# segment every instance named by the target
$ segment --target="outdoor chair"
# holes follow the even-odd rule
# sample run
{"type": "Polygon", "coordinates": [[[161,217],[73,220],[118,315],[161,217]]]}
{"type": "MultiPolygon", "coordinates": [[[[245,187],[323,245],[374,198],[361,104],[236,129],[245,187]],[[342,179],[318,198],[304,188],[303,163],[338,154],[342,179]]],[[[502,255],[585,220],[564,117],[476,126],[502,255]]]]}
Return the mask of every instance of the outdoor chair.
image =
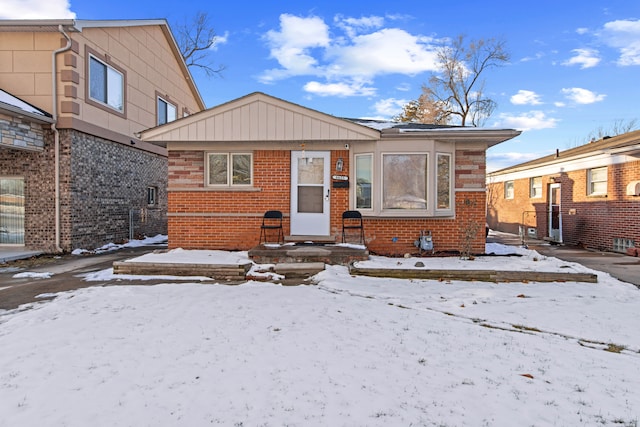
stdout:
{"type": "Polygon", "coordinates": [[[268,243],[268,238],[269,230],[276,231],[277,229],[277,243],[284,243],[284,237],[282,223],[283,215],[281,211],[275,210],[270,210],[264,213],[262,224],[261,226],[260,243],[268,243]]]}
{"type": "Polygon", "coordinates": [[[363,224],[363,220],[362,216],[360,212],[356,210],[349,210],[342,213],[342,242],[345,243],[347,231],[354,231],[358,232],[360,244],[364,245],[365,243],[364,229],[363,224]]]}

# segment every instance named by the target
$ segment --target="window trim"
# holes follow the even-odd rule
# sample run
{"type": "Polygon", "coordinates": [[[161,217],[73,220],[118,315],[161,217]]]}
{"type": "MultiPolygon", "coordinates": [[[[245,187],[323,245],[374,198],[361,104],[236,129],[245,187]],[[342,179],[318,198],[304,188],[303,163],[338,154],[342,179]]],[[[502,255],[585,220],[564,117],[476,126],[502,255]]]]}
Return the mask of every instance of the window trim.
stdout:
{"type": "Polygon", "coordinates": [[[253,187],[254,177],[254,159],[253,152],[232,152],[205,152],[205,174],[204,178],[205,182],[205,187],[210,188],[226,189],[231,188],[244,189],[253,187]],[[250,158],[250,183],[246,184],[233,184],[233,157],[238,155],[248,155],[250,158]],[[227,162],[227,171],[226,184],[210,184],[210,161],[209,159],[211,155],[222,155],[226,156],[227,162]]]}
{"type": "Polygon", "coordinates": [[[88,104],[110,113],[126,119],[127,117],[127,74],[125,69],[113,63],[110,56],[106,54],[101,54],[87,46],[85,46],[85,102],[88,104]],[[90,73],[91,63],[91,57],[100,62],[108,68],[110,68],[119,73],[122,77],[122,98],[123,106],[121,111],[110,105],[91,97],[90,92],[91,77],[90,73]]]}
{"type": "Polygon", "coordinates": [[[587,196],[596,196],[594,197],[602,196],[606,196],[608,193],[608,166],[602,166],[600,167],[591,168],[587,170],[587,196]],[[594,170],[604,170],[604,180],[594,181],[592,175],[594,170]],[[594,182],[602,183],[603,181],[605,184],[605,192],[599,192],[593,191],[593,186],[594,182]]]}
{"type": "Polygon", "coordinates": [[[179,109],[178,105],[174,102],[170,100],[168,95],[162,95],[160,92],[156,91],[156,125],[159,126],[172,122],[178,119],[178,115],[179,109]],[[170,105],[174,107],[175,111],[175,118],[172,120],[168,120],[164,123],[160,123],[160,111],[159,104],[161,100],[165,105],[166,113],[168,113],[168,106],[170,105]]]}
{"type": "Polygon", "coordinates": [[[354,156],[354,176],[356,182],[354,188],[354,206],[357,210],[369,212],[373,212],[375,204],[375,193],[374,189],[375,181],[375,175],[374,171],[375,165],[375,154],[371,152],[355,153],[354,156]],[[358,184],[357,180],[358,172],[357,166],[359,157],[369,157],[370,159],[371,176],[370,179],[370,191],[369,189],[371,206],[369,208],[359,207],[357,204],[357,194],[358,184]]]}
{"type": "Polygon", "coordinates": [[[454,166],[453,153],[449,153],[441,152],[436,151],[435,160],[435,198],[434,202],[435,212],[451,212],[454,200],[453,187],[454,177],[453,172],[455,168],[454,166]],[[439,188],[440,180],[439,182],[440,175],[438,169],[440,156],[445,156],[449,158],[449,167],[448,186],[449,190],[448,194],[449,200],[449,204],[447,208],[438,208],[439,200],[439,188]]]}
{"type": "Polygon", "coordinates": [[[507,200],[512,200],[514,199],[515,191],[515,185],[513,180],[506,180],[504,184],[504,199],[507,200]],[[510,183],[511,192],[510,196],[508,192],[508,187],[510,183]]]}
{"type": "Polygon", "coordinates": [[[538,176],[534,177],[530,177],[529,180],[529,198],[535,199],[540,198],[542,198],[542,176],[538,176]],[[539,184],[537,187],[535,184],[535,180],[539,178],[539,184]]]}

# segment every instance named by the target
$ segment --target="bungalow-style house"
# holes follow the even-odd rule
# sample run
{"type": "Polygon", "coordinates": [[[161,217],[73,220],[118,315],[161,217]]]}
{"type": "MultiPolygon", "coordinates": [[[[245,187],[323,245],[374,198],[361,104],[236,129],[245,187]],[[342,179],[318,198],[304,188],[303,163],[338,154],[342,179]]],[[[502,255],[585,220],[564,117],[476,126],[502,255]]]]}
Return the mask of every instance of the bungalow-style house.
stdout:
{"type": "Polygon", "coordinates": [[[14,245],[45,252],[69,251],[78,248],[92,248],[128,238],[131,233],[153,235],[166,232],[167,149],[142,141],[136,136],[140,131],[204,110],[204,104],[165,20],[86,21],[80,20],[0,20],[0,245],[14,245]]]}
{"type": "Polygon", "coordinates": [[[513,233],[521,233],[524,238],[546,239],[552,242],[583,246],[600,250],[624,252],[640,243],[640,130],[613,137],[609,137],[491,173],[487,176],[488,200],[487,222],[492,229],[513,233]]]}
{"type": "Polygon", "coordinates": [[[260,229],[265,211],[278,210],[284,214],[284,233],[291,240],[341,241],[343,211],[358,210],[364,218],[365,243],[372,253],[395,255],[419,251],[414,244],[422,232],[431,232],[435,252],[459,251],[466,245],[475,253],[484,253],[485,195],[485,151],[489,147],[517,136],[519,131],[349,120],[335,117],[261,93],[254,93],[168,124],[141,132],[141,140],[166,147],[169,156],[168,209],[169,248],[247,250],[259,244],[260,229]]]}

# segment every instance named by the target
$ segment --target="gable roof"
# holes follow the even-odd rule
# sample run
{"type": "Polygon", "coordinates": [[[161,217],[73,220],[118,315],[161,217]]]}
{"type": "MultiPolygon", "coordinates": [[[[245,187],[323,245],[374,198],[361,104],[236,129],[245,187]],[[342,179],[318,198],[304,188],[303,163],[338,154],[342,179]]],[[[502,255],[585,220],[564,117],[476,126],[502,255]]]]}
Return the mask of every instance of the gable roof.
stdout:
{"type": "Polygon", "coordinates": [[[4,111],[13,116],[23,117],[27,117],[37,122],[44,123],[53,123],[52,115],[45,111],[40,109],[25,101],[1,89],[0,90],[0,111],[4,111]]]}
{"type": "Polygon", "coordinates": [[[140,139],[163,146],[170,141],[282,141],[361,140],[372,141],[380,138],[380,131],[308,108],[259,92],[256,92],[167,124],[141,132],[140,139]]]}
{"type": "Polygon", "coordinates": [[[0,32],[59,32],[59,27],[68,32],[82,32],[84,28],[115,28],[145,26],[160,26],[161,29],[180,67],[184,77],[188,84],[200,108],[204,110],[206,106],[188,68],[166,19],[128,20],[102,20],[45,19],[41,20],[0,20],[0,32]]]}
{"type": "Polygon", "coordinates": [[[605,137],[597,141],[591,142],[577,147],[562,151],[535,159],[489,173],[488,176],[500,175],[515,172],[521,171],[537,167],[550,165],[595,156],[601,154],[619,154],[640,155],[640,130],[637,130],[613,137],[605,137]]]}

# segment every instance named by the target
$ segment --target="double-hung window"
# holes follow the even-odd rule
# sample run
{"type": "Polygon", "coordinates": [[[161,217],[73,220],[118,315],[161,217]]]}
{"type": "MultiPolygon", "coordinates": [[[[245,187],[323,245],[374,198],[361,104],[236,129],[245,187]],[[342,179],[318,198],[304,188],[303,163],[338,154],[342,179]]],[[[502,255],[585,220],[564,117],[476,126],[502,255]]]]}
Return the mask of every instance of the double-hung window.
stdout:
{"type": "Polygon", "coordinates": [[[534,177],[530,178],[530,198],[541,198],[542,196],[542,177],[534,177]]]}
{"type": "Polygon", "coordinates": [[[89,55],[89,69],[88,88],[90,100],[94,101],[100,104],[108,107],[120,113],[124,114],[124,73],[100,60],[93,55],[89,55]]]}
{"type": "Polygon", "coordinates": [[[177,109],[176,105],[170,102],[159,96],[157,98],[157,124],[160,125],[168,123],[173,121],[177,119],[177,109]]]}
{"type": "Polygon", "coordinates": [[[588,195],[594,195],[594,196],[607,194],[607,166],[588,170],[588,183],[587,187],[588,191],[588,195]]]}
{"type": "Polygon", "coordinates": [[[207,186],[225,186],[229,187],[238,186],[248,186],[252,185],[252,154],[248,153],[207,153],[207,186]]]}
{"type": "Polygon", "coordinates": [[[506,181],[504,184],[504,198],[507,199],[513,199],[514,197],[514,181],[506,181]]]}

